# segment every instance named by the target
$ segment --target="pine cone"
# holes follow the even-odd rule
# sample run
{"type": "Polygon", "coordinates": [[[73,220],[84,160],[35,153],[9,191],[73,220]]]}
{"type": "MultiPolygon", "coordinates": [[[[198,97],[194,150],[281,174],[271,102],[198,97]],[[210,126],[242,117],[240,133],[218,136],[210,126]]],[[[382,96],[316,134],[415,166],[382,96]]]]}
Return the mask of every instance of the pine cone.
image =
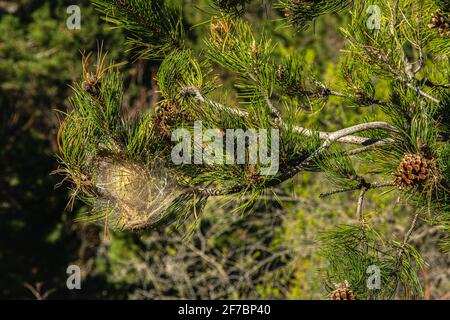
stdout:
{"type": "Polygon", "coordinates": [[[247,185],[252,186],[259,184],[264,178],[263,176],[259,175],[257,169],[256,165],[250,164],[249,164],[246,168],[245,180],[247,185]]]}
{"type": "Polygon", "coordinates": [[[364,94],[360,88],[354,84],[353,89],[355,93],[355,97],[358,101],[362,101],[366,98],[364,94]]]}
{"type": "Polygon", "coordinates": [[[96,99],[100,97],[101,79],[98,79],[95,74],[87,73],[83,82],[82,83],[82,88],[92,96],[96,99]]]}
{"type": "Polygon", "coordinates": [[[431,23],[427,26],[431,29],[432,29],[436,28],[441,36],[444,37],[449,37],[450,35],[450,19],[448,15],[447,16],[447,17],[442,14],[438,13],[440,12],[436,12],[432,14],[432,16],[431,23]]]}
{"type": "Polygon", "coordinates": [[[166,102],[161,104],[157,107],[156,112],[154,119],[155,127],[159,129],[163,137],[170,137],[172,125],[176,122],[179,115],[179,109],[175,103],[166,102]]]}
{"type": "Polygon", "coordinates": [[[331,300],[357,300],[357,296],[356,295],[350,288],[347,282],[341,284],[338,288],[331,293],[331,300]]]}
{"type": "Polygon", "coordinates": [[[223,20],[219,20],[219,21],[211,23],[210,29],[211,27],[211,33],[216,33],[221,35],[226,34],[230,31],[230,25],[227,21],[223,20]]]}
{"type": "Polygon", "coordinates": [[[254,56],[257,56],[258,54],[258,50],[259,52],[257,44],[255,40],[253,40],[252,45],[251,51],[254,56]]]}
{"type": "Polygon", "coordinates": [[[277,70],[277,78],[280,82],[281,81],[285,80],[286,76],[286,70],[284,66],[284,65],[279,64],[277,70]]]}
{"type": "Polygon", "coordinates": [[[427,181],[432,174],[434,165],[432,160],[426,158],[419,154],[406,154],[399,165],[395,174],[395,184],[401,189],[408,190],[419,187],[423,183],[427,181]]]}
{"type": "Polygon", "coordinates": [[[225,20],[220,20],[218,21],[213,21],[211,24],[211,36],[212,40],[222,43],[226,46],[225,47],[229,48],[233,47],[234,44],[232,39],[229,35],[232,29],[232,24],[229,22],[225,20]]]}

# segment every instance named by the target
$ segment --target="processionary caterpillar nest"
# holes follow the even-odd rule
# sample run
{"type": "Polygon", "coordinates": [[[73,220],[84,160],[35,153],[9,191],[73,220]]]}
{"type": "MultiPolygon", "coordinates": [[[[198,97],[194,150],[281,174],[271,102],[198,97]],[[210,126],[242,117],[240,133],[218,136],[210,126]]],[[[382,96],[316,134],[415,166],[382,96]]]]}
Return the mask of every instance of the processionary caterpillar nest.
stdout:
{"type": "Polygon", "coordinates": [[[165,218],[165,213],[172,203],[182,192],[175,182],[163,168],[162,166],[154,165],[150,168],[146,168],[139,164],[123,160],[113,159],[115,158],[102,157],[97,162],[96,171],[93,181],[99,195],[94,204],[94,212],[105,212],[105,221],[111,228],[128,229],[141,229],[155,224],[165,218]]]}

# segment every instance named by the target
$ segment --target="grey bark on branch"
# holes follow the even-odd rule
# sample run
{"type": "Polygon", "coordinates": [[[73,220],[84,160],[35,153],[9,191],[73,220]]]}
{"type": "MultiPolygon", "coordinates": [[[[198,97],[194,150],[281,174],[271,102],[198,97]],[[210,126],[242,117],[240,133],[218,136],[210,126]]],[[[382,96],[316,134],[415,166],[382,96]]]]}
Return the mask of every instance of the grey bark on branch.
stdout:
{"type": "MultiPolygon", "coordinates": [[[[393,139],[375,139],[347,134],[343,135],[336,139],[331,136],[332,135],[342,131],[332,132],[325,132],[312,130],[297,126],[292,130],[307,137],[312,137],[317,134],[321,140],[333,139],[332,140],[340,143],[361,145],[366,147],[373,146],[381,147],[382,146],[393,142],[393,139]]],[[[248,112],[234,108],[231,108],[210,100],[202,95],[199,89],[195,87],[185,87],[182,93],[184,95],[192,95],[198,102],[207,103],[218,108],[216,109],[227,111],[235,114],[243,118],[248,117],[248,112]]],[[[365,124],[358,125],[360,129],[355,132],[371,129],[382,129],[397,132],[397,129],[393,126],[385,122],[372,122],[365,124]]],[[[281,126],[285,128],[288,127],[281,121],[281,126]]],[[[351,153],[355,155],[355,152],[351,153]]],[[[345,131],[341,132],[345,133],[345,131]]]]}

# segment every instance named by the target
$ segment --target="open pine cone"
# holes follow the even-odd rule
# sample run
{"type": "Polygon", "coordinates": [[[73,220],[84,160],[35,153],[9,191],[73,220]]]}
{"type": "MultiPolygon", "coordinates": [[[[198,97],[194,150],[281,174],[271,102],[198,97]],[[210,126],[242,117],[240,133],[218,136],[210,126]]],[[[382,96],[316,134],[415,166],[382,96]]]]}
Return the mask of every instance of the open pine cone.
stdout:
{"type": "Polygon", "coordinates": [[[161,104],[157,106],[155,115],[154,120],[154,124],[156,128],[160,131],[163,136],[170,138],[172,125],[175,123],[180,114],[179,107],[174,103],[167,102],[161,104]]]}
{"type": "Polygon", "coordinates": [[[350,289],[349,285],[346,280],[346,282],[338,286],[338,288],[331,293],[331,300],[357,300],[357,297],[355,293],[350,289]]]}
{"type": "Polygon", "coordinates": [[[406,154],[399,165],[395,174],[394,172],[395,180],[395,184],[401,189],[408,190],[419,187],[423,183],[427,181],[431,176],[433,171],[434,165],[433,161],[424,157],[419,154],[406,154]]]}
{"type": "Polygon", "coordinates": [[[427,26],[432,29],[436,28],[441,36],[444,37],[449,37],[450,35],[450,20],[448,16],[447,17],[443,14],[438,13],[440,12],[435,12],[434,14],[433,12],[431,23],[427,26]]]}

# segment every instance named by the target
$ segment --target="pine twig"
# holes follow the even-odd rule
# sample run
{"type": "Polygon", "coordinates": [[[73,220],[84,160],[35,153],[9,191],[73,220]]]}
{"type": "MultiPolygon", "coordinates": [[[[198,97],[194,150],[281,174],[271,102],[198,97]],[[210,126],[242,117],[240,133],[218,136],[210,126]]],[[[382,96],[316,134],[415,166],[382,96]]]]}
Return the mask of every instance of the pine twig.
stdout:
{"type": "Polygon", "coordinates": [[[359,132],[371,129],[380,129],[393,130],[391,125],[384,122],[367,122],[342,129],[329,134],[324,143],[314,152],[306,159],[301,162],[297,165],[286,171],[281,177],[282,181],[289,179],[309,165],[323,152],[329,148],[333,143],[339,141],[343,138],[359,132]]]}
{"type": "Polygon", "coordinates": [[[48,296],[57,290],[55,288],[51,289],[44,292],[42,292],[43,286],[44,284],[41,282],[39,282],[34,285],[33,287],[32,285],[28,283],[24,283],[23,286],[29,290],[32,293],[36,300],[47,300],[48,296]]]}
{"type": "MultiPolygon", "coordinates": [[[[363,186],[360,183],[359,185],[349,188],[342,188],[334,190],[324,193],[320,194],[320,197],[323,198],[333,195],[341,193],[353,191],[357,190],[361,190],[363,186]]],[[[376,182],[372,183],[365,183],[364,186],[367,190],[388,187],[393,187],[396,185],[392,182],[376,182]]]]}
{"type": "Polygon", "coordinates": [[[380,140],[373,143],[369,145],[358,148],[353,149],[345,152],[345,155],[349,156],[358,154],[362,153],[367,152],[375,148],[383,147],[387,145],[386,140],[392,140],[393,143],[393,140],[391,139],[383,139],[385,140],[380,140]]]}
{"type": "MultiPolygon", "coordinates": [[[[265,102],[271,111],[272,115],[276,120],[280,120],[281,119],[281,115],[279,110],[275,107],[270,99],[270,97],[263,91],[265,90],[261,88],[260,92],[263,97],[265,102]]],[[[251,73],[248,73],[248,76],[256,83],[258,83],[256,76],[251,73]]]]}
{"type": "Polygon", "coordinates": [[[322,88],[323,91],[322,92],[321,96],[325,97],[328,96],[334,96],[344,98],[349,98],[350,96],[346,94],[333,90],[332,90],[322,82],[317,80],[315,80],[316,85],[322,88]]]}
{"type": "MultiPolygon", "coordinates": [[[[206,103],[215,106],[219,110],[224,110],[237,115],[242,118],[248,117],[248,112],[234,108],[231,108],[210,100],[203,96],[198,88],[192,86],[184,88],[181,95],[190,95],[200,103],[206,103]]],[[[373,145],[378,147],[392,143],[393,139],[374,139],[365,137],[350,135],[344,135],[336,140],[336,142],[348,144],[354,144],[368,147],[373,145]]],[[[333,133],[313,130],[297,126],[292,130],[307,137],[311,137],[318,135],[321,140],[328,140],[333,133]]],[[[396,128],[384,122],[377,122],[377,125],[372,125],[373,127],[368,129],[385,129],[393,132],[397,132],[396,128]]],[[[283,123],[280,117],[281,127],[286,129],[286,124],[283,123]]]]}
{"type": "MultiPolygon", "coordinates": [[[[429,94],[420,89],[417,85],[413,84],[412,81],[415,81],[415,78],[409,79],[406,78],[398,71],[394,67],[383,52],[379,49],[371,46],[363,45],[364,50],[371,56],[373,57],[386,67],[389,72],[395,75],[396,79],[405,85],[409,88],[416,91],[421,96],[428,99],[433,102],[438,104],[442,102],[429,94]]],[[[351,40],[357,43],[354,39],[351,40]]]]}
{"type": "MultiPolygon", "coordinates": [[[[266,187],[274,186],[291,178],[313,162],[320,154],[326,150],[335,142],[339,142],[357,144],[363,144],[367,143],[380,145],[386,143],[390,143],[392,139],[376,140],[352,135],[355,133],[371,129],[382,129],[397,132],[396,128],[386,122],[376,121],[356,125],[333,132],[319,132],[299,127],[294,130],[306,136],[312,136],[318,134],[321,140],[326,140],[318,149],[305,159],[293,167],[289,168],[276,179],[272,180],[266,187]]],[[[192,95],[199,103],[207,103],[215,106],[220,110],[225,110],[244,118],[248,116],[247,112],[233,108],[227,107],[219,103],[210,100],[203,96],[198,88],[192,86],[185,87],[181,93],[183,96],[192,95]]],[[[217,196],[234,194],[243,190],[246,186],[242,184],[229,188],[196,188],[192,189],[194,193],[206,196],[217,196]]],[[[286,125],[280,120],[280,125],[285,128],[286,125]]]]}
{"type": "Polygon", "coordinates": [[[362,239],[364,240],[366,239],[364,223],[363,208],[364,199],[365,195],[368,190],[369,189],[365,186],[362,186],[360,190],[360,193],[358,199],[356,215],[358,219],[360,226],[362,239]]]}
{"type": "Polygon", "coordinates": [[[402,260],[405,250],[407,244],[416,225],[420,213],[418,210],[414,216],[409,229],[405,235],[402,243],[399,250],[397,257],[397,263],[396,270],[398,271],[400,268],[402,260]]]}
{"type": "MultiPolygon", "coordinates": [[[[330,147],[332,143],[345,136],[365,130],[383,127],[388,124],[381,122],[368,122],[370,123],[365,123],[339,130],[330,134],[328,139],[314,152],[309,156],[296,165],[281,173],[277,178],[270,181],[265,187],[268,188],[279,184],[293,177],[309,165],[321,154],[330,147]]],[[[242,184],[231,188],[207,189],[199,189],[195,191],[207,196],[213,195],[211,196],[227,195],[237,193],[245,189],[246,185],[242,184]]]]}

